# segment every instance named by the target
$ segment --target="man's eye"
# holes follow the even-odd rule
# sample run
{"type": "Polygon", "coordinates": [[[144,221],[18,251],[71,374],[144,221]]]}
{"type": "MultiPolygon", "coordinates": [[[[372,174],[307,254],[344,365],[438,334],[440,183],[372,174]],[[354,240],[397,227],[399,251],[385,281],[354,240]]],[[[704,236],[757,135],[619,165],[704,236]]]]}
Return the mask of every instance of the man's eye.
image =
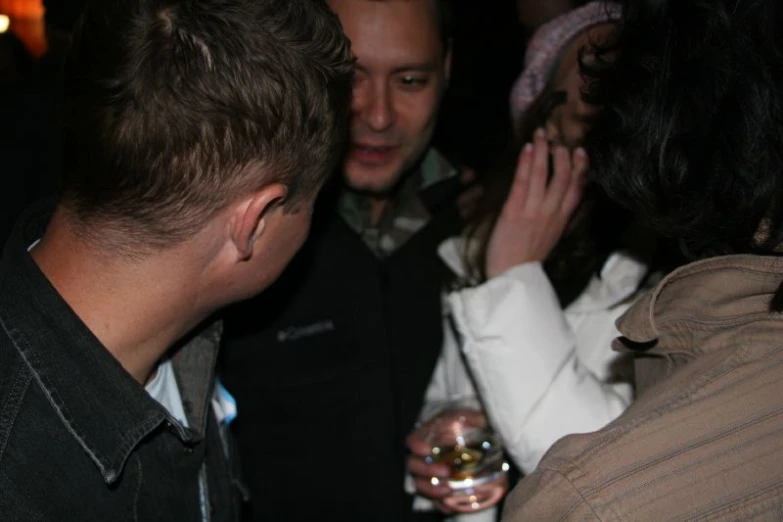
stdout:
{"type": "Polygon", "coordinates": [[[413,88],[418,88],[426,86],[428,83],[429,79],[425,77],[407,75],[400,78],[400,82],[404,87],[413,88]]]}

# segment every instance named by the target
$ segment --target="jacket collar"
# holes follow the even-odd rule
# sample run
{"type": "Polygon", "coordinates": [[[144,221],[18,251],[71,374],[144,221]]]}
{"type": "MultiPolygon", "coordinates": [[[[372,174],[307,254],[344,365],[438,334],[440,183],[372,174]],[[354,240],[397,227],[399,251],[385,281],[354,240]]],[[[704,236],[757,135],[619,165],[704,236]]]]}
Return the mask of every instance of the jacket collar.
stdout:
{"type": "MultiPolygon", "coordinates": [[[[618,329],[624,337],[623,345],[652,354],[699,355],[714,345],[707,340],[728,329],[738,329],[754,321],[770,319],[781,320],[781,315],[770,312],[770,303],[783,278],[783,258],[770,256],[736,255],[707,259],[684,266],[670,273],[651,291],[637,302],[618,322],[618,329]]],[[[713,343],[719,347],[723,343],[713,343]]]]}
{"type": "Polygon", "coordinates": [[[179,344],[183,347],[176,350],[172,358],[174,370],[188,421],[188,425],[193,430],[183,430],[180,434],[183,441],[193,441],[200,440],[205,434],[215,386],[215,370],[223,325],[219,320],[195,330],[179,344]]]}
{"type": "Polygon", "coordinates": [[[648,268],[646,264],[624,252],[613,252],[602,267],[599,276],[592,277],[587,286],[568,308],[571,312],[589,313],[607,310],[636,296],[648,272],[648,268]]]}
{"type": "MultiPolygon", "coordinates": [[[[27,251],[29,245],[41,237],[51,216],[52,204],[33,208],[20,220],[6,246],[0,266],[0,324],[29,368],[34,378],[66,428],[98,467],[107,484],[117,480],[131,451],[149,434],[169,418],[164,409],[124,370],[61,297],[39,269],[27,251]]],[[[194,383],[201,379],[201,388],[212,383],[212,369],[201,366],[199,377],[188,380],[181,392],[184,401],[194,395],[194,383]]],[[[184,365],[175,360],[175,372],[181,384],[184,371],[193,373],[195,365],[192,357],[179,356],[180,362],[187,358],[184,365]]],[[[197,346],[186,345],[179,352],[189,352],[194,348],[214,352],[206,358],[213,362],[218,345],[204,346],[204,340],[199,336],[197,346]]],[[[194,431],[177,429],[177,433],[184,441],[196,439],[194,431]]],[[[192,425],[202,427],[205,415],[201,412],[192,425]]]]}

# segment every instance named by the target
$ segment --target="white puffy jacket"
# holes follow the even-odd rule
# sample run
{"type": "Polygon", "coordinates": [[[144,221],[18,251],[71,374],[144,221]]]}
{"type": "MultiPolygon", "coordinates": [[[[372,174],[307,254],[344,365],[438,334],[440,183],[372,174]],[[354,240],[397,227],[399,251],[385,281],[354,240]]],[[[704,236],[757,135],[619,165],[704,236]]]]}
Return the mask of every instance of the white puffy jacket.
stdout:
{"type": "MultiPolygon", "coordinates": [[[[481,285],[444,295],[444,345],[427,393],[428,402],[479,396],[491,423],[500,435],[512,460],[526,474],[532,472],[551,445],[565,435],[598,430],[622,413],[632,400],[632,387],[626,382],[611,382],[613,364],[618,356],[609,346],[618,333],[614,323],[630,305],[647,271],[646,265],[619,252],[610,256],[598,276],[593,277],[581,295],[563,311],[540,263],[528,263],[513,268],[481,285]]],[[[442,258],[459,277],[466,277],[460,240],[453,238],[442,244],[439,251],[442,258]]],[[[492,519],[486,511],[480,519],[492,519]]],[[[470,520],[479,520],[475,513],[470,520]]]]}

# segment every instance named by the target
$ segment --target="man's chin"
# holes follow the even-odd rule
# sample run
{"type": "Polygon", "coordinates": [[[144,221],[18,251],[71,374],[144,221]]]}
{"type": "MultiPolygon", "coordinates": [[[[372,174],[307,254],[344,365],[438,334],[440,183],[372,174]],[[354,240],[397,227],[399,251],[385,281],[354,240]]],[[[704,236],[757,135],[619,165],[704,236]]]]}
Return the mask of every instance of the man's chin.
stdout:
{"type": "Polygon", "coordinates": [[[382,197],[393,191],[402,176],[402,168],[376,168],[370,169],[347,165],[345,175],[345,180],[346,184],[351,190],[369,195],[369,196],[382,197]]]}

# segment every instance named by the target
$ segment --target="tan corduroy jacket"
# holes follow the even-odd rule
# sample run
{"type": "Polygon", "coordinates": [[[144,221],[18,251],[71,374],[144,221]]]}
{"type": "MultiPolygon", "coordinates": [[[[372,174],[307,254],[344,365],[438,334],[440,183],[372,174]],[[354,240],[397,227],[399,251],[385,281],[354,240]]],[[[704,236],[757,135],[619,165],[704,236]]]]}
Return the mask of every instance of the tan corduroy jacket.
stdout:
{"type": "Polygon", "coordinates": [[[623,337],[616,342],[616,348],[636,351],[637,400],[618,419],[596,433],[568,436],[554,445],[535,472],[521,482],[507,500],[504,522],[572,520],[610,521],[783,520],[783,315],[769,311],[770,300],[783,279],[783,258],[743,255],[710,259],[685,266],[669,275],[617,322],[623,337]]]}

